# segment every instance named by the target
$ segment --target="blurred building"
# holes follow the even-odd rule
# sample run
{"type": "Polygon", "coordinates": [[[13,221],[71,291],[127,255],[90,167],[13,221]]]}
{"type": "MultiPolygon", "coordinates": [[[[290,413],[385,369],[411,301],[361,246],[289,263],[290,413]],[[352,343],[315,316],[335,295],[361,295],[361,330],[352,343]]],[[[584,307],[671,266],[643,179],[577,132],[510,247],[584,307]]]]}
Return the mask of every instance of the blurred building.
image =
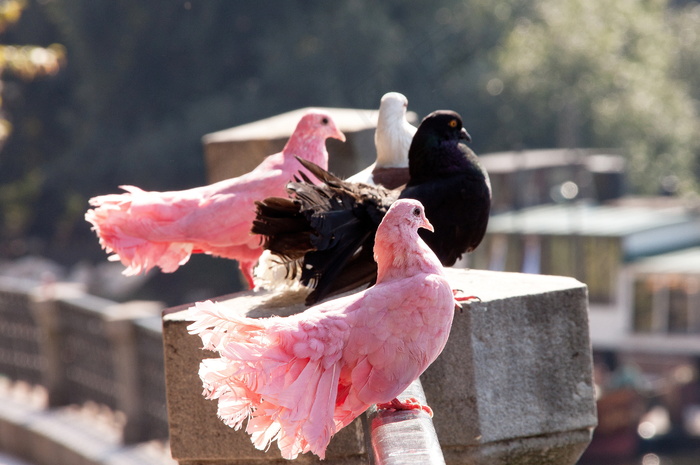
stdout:
{"type": "Polygon", "coordinates": [[[491,180],[493,193],[492,212],[497,213],[564,201],[571,198],[587,198],[599,203],[624,196],[625,189],[625,163],[623,157],[612,152],[589,149],[540,149],[479,154],[479,158],[489,174],[491,180]]]}
{"type": "Polygon", "coordinates": [[[640,198],[625,196],[624,164],[617,155],[605,155],[589,150],[543,150],[489,154],[481,157],[491,176],[494,194],[494,207],[484,242],[466,260],[466,266],[479,269],[572,276],[588,285],[591,340],[597,367],[596,378],[599,389],[599,424],[592,444],[586,454],[595,457],[634,453],[643,441],[700,438],[700,208],[698,202],[671,196],[640,198]]]}

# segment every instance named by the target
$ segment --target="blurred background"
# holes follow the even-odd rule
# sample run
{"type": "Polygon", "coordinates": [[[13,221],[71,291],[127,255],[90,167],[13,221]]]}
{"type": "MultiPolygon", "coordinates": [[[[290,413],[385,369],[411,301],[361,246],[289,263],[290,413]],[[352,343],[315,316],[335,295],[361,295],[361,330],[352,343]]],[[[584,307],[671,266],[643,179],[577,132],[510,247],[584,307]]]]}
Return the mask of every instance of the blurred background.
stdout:
{"type": "MultiPolygon", "coordinates": [[[[477,154],[550,148],[584,148],[616,155],[624,161],[624,196],[665,196],[686,205],[697,203],[700,167],[700,2],[689,0],[521,0],[351,1],[332,3],[318,1],[250,2],[223,0],[191,1],[161,0],[0,0],[0,272],[42,279],[48,271],[56,279],[81,281],[97,274],[107,259],[83,218],[90,196],[115,192],[120,184],[133,184],[147,190],[178,190],[206,184],[201,138],[205,134],[307,106],[377,108],[381,96],[388,91],[402,92],[419,118],[436,109],[453,109],[462,115],[477,154]]],[[[107,295],[117,299],[148,298],[175,305],[204,297],[232,292],[241,288],[235,264],[209,257],[193,257],[189,265],[173,274],[151,273],[138,284],[107,295]]],[[[620,362],[603,350],[597,356],[607,369],[617,368],[620,362]]],[[[577,198],[563,187],[555,201],[577,198]]],[[[685,333],[700,330],[691,324],[685,333]]]]}

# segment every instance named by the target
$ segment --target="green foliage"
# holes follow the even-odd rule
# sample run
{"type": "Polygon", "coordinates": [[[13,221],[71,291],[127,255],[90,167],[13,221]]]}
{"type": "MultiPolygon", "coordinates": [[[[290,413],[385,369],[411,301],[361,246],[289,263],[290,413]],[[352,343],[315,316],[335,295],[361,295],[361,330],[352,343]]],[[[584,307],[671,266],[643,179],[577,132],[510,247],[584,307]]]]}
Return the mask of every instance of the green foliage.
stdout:
{"type": "MultiPolygon", "coordinates": [[[[52,75],[57,73],[65,56],[65,50],[59,44],[53,44],[47,48],[29,45],[10,45],[0,44],[0,76],[9,75],[17,76],[26,81],[31,80],[39,76],[52,75]]],[[[0,0],[0,34],[19,21],[26,4],[25,0],[0,0]]],[[[13,128],[0,111],[0,149],[13,128]]],[[[2,107],[2,98],[0,98],[0,110],[2,107]]]]}
{"type": "MultiPolygon", "coordinates": [[[[554,136],[558,145],[622,148],[627,155],[632,183],[638,191],[652,193],[658,190],[660,179],[668,175],[679,175],[685,192],[697,187],[693,169],[700,153],[698,108],[691,98],[689,85],[674,72],[678,62],[678,38],[667,17],[676,18],[676,13],[667,9],[666,1],[648,1],[624,0],[611,3],[600,0],[579,1],[541,0],[533,17],[519,20],[497,53],[498,75],[504,83],[503,99],[514,121],[535,120],[538,125],[534,129],[529,125],[511,125],[510,132],[523,140],[546,144],[554,136]]],[[[699,56],[697,47],[694,52],[686,50],[689,55],[699,56]]]]}
{"type": "MultiPolygon", "coordinates": [[[[700,2],[689,2],[686,6],[669,17],[670,26],[676,40],[675,53],[675,59],[673,73],[676,79],[684,83],[689,91],[691,100],[695,108],[696,115],[700,113],[700,2]]],[[[696,186],[700,183],[700,150],[696,149],[695,154],[695,165],[693,170],[695,174],[696,186]]],[[[697,140],[699,131],[696,130],[694,135],[697,140]]]]}

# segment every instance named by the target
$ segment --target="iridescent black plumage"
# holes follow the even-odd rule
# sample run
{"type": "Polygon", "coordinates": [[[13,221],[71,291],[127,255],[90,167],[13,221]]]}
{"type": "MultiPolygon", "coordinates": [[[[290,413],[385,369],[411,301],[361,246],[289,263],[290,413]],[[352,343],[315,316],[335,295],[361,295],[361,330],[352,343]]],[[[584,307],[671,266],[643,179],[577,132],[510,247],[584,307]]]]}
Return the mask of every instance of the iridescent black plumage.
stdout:
{"type": "Polygon", "coordinates": [[[409,168],[410,180],[401,193],[399,198],[411,198],[421,201],[425,207],[426,215],[435,228],[435,234],[423,229],[419,233],[445,266],[452,266],[464,253],[474,250],[482,240],[488,223],[491,199],[491,188],[488,175],[475,154],[466,144],[471,138],[462,125],[461,117],[456,112],[442,111],[433,113],[424,119],[412,142],[409,152],[409,168]]]}
{"type": "Polygon", "coordinates": [[[410,182],[403,188],[389,190],[381,187],[343,181],[310,163],[300,160],[323,183],[317,186],[302,178],[289,184],[288,189],[293,199],[269,198],[258,203],[258,214],[252,232],[265,236],[263,246],[281,257],[288,263],[302,259],[301,283],[316,288],[306,300],[309,305],[329,295],[373,282],[376,277],[376,267],[372,252],[376,228],[391,204],[398,198],[415,198],[424,204],[427,216],[435,228],[435,233],[426,232],[423,237],[445,266],[451,266],[464,253],[476,248],[484,236],[489,216],[491,194],[488,176],[475,155],[464,143],[470,139],[457,112],[437,111],[424,118],[413,139],[409,153],[410,182]]]}

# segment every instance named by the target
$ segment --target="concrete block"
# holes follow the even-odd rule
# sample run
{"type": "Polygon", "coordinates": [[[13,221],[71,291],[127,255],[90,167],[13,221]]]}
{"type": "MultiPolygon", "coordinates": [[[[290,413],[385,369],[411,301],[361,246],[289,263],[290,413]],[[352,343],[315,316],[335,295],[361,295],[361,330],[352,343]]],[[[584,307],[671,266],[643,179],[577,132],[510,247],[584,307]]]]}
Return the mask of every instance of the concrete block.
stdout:
{"type": "Polygon", "coordinates": [[[592,361],[589,337],[586,286],[572,278],[512,273],[449,270],[455,286],[468,295],[475,294],[483,300],[465,306],[464,312],[455,315],[450,337],[443,353],[421,378],[429,402],[435,413],[433,420],[448,464],[574,464],[588,444],[592,429],[597,424],[592,376],[592,361]]]}
{"type": "MultiPolygon", "coordinates": [[[[435,412],[433,420],[446,462],[450,464],[555,464],[559,465],[574,464],[589,442],[592,429],[597,423],[592,382],[592,361],[588,331],[586,286],[572,278],[450,269],[448,276],[454,288],[480,297],[481,301],[464,306],[464,311],[456,314],[450,338],[444,352],[421,378],[428,402],[435,412]]],[[[201,350],[199,337],[188,335],[181,311],[188,305],[166,311],[163,321],[167,397],[172,455],[181,465],[255,463],[283,463],[275,446],[265,453],[254,449],[247,434],[227,427],[216,417],[216,403],[202,398],[198,367],[203,357],[215,355],[201,350]]],[[[251,316],[287,315],[303,310],[302,296],[247,292],[216,298],[233,302],[237,312],[251,316]]],[[[361,423],[357,421],[337,435],[330,444],[326,463],[366,463],[365,441],[361,423]]],[[[308,454],[297,459],[299,463],[317,463],[316,457],[308,454]]]]}
{"type": "MultiPolygon", "coordinates": [[[[303,108],[261,120],[205,135],[203,140],[208,182],[213,183],[227,178],[239,176],[252,170],[268,155],[281,151],[303,115],[313,108],[303,108]]],[[[346,177],[366,167],[376,159],[376,151],[374,145],[374,131],[376,127],[378,111],[372,110],[335,108],[317,108],[329,113],[338,127],[346,136],[346,143],[331,138],[326,142],[329,155],[329,170],[338,176],[346,177]]]]}

